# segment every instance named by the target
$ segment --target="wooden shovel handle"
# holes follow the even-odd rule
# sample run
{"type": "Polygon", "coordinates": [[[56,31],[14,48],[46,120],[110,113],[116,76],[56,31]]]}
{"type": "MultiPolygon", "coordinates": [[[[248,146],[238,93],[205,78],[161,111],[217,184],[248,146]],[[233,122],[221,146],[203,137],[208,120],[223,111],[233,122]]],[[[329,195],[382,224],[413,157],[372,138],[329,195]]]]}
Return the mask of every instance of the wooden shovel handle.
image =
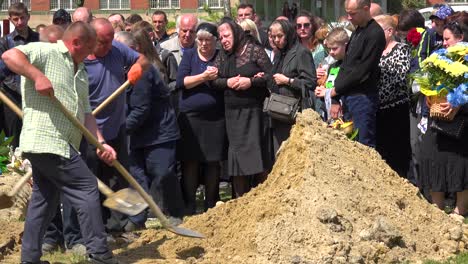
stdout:
{"type": "Polygon", "coordinates": [[[123,93],[130,84],[130,80],[129,82],[128,80],[124,83],[107,98],[92,112],[93,116],[95,116],[101,111],[111,102],[116,98],[122,93],[123,93]]]}
{"type": "MultiPolygon", "coordinates": [[[[112,162],[112,166],[116,168],[121,174],[129,183],[141,196],[147,203],[150,208],[160,221],[163,227],[169,230],[173,230],[174,228],[153,200],[138,183],[130,174],[121,164],[117,159],[112,162]]],[[[83,134],[86,139],[97,148],[102,151],[106,151],[104,147],[95,137],[75,116],[71,114],[59,100],[55,97],[51,97],[52,100],[59,108],[64,114],[83,134]]]]}
{"type": "Polygon", "coordinates": [[[11,197],[15,196],[22,187],[29,181],[32,176],[32,171],[33,170],[29,169],[26,174],[21,177],[19,181],[18,181],[7,195],[11,197]]]}
{"type": "Polygon", "coordinates": [[[13,102],[2,92],[0,90],[0,100],[4,103],[14,112],[18,115],[20,119],[23,119],[23,114],[20,108],[13,102]]]}

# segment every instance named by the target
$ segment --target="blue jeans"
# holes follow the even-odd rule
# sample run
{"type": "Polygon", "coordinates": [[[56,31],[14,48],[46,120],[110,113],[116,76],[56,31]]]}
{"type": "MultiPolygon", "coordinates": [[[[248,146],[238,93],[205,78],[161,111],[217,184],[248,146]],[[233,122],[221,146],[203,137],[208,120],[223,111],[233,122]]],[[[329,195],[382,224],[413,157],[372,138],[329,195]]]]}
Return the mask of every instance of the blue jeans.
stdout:
{"type": "Polygon", "coordinates": [[[81,227],[83,237],[88,253],[93,254],[104,254],[108,252],[105,232],[101,214],[101,207],[99,199],[99,194],[95,177],[80,156],[77,151],[70,147],[71,151],[71,157],[69,159],[52,154],[39,154],[25,153],[24,156],[31,161],[33,169],[33,177],[34,181],[32,194],[28,209],[24,230],[24,235],[22,241],[21,261],[37,263],[42,255],[41,250],[43,238],[47,227],[56,213],[60,200],[60,192],[76,209],[79,223],[81,227]]]}
{"type": "MultiPolygon", "coordinates": [[[[166,214],[177,217],[182,217],[184,212],[184,203],[180,183],[176,175],[175,170],[176,158],[175,160],[176,140],[164,143],[141,148],[131,149],[129,157],[129,168],[132,175],[145,191],[151,194],[156,202],[166,214]]],[[[137,215],[129,217],[132,222],[138,225],[144,225],[147,218],[147,212],[143,212],[137,215]]]]}
{"type": "Polygon", "coordinates": [[[345,106],[345,118],[351,118],[355,129],[359,129],[358,136],[358,142],[371,147],[375,148],[376,144],[376,114],[378,109],[379,103],[379,98],[377,94],[365,95],[367,94],[358,94],[352,95],[343,96],[343,102],[345,106]]]}

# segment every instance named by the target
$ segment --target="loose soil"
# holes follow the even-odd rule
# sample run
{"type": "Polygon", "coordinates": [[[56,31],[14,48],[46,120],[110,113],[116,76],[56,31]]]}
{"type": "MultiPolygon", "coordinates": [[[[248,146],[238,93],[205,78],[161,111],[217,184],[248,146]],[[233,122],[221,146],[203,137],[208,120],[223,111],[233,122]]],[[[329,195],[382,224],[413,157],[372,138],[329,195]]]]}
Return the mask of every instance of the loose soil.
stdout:
{"type": "Polygon", "coordinates": [[[114,250],[114,254],[124,263],[266,263],[375,263],[420,262],[425,259],[444,259],[466,249],[468,238],[468,228],[462,223],[462,219],[450,217],[424,200],[416,188],[392,171],[374,150],[349,140],[340,132],[329,129],[312,110],[300,115],[288,141],[283,144],[274,168],[266,182],[242,197],[217,206],[203,214],[185,219],[184,227],[200,232],[205,235],[206,239],[197,239],[180,237],[163,230],[146,229],[137,240],[126,247],[114,250]]]}
{"type": "MultiPolygon", "coordinates": [[[[17,252],[21,237],[24,223],[19,220],[24,219],[24,218],[28,201],[31,193],[31,184],[26,184],[17,194],[13,199],[13,206],[10,208],[0,209],[0,226],[1,230],[0,235],[0,263],[4,263],[4,257],[14,252],[17,252]]],[[[15,184],[20,178],[21,176],[15,173],[8,173],[0,175],[0,194],[8,193],[15,184]]]]}

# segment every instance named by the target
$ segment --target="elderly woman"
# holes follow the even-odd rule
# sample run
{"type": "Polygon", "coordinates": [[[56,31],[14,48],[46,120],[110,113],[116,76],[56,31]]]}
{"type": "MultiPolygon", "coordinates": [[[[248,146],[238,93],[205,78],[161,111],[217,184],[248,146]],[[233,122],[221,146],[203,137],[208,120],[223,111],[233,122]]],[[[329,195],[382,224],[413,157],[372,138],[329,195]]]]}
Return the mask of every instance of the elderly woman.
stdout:
{"type": "Polygon", "coordinates": [[[409,45],[404,44],[396,41],[394,37],[396,32],[396,24],[391,15],[379,15],[374,18],[384,31],[386,41],[386,45],[381,57],[379,65],[381,71],[380,80],[378,84],[379,96],[379,107],[377,114],[376,150],[380,153],[382,157],[389,165],[393,169],[402,177],[406,177],[408,171],[411,158],[410,130],[409,109],[409,96],[407,88],[407,76],[410,69],[411,54],[409,45]]]}
{"type": "MultiPolygon", "coordinates": [[[[314,64],[312,56],[309,50],[300,44],[298,40],[293,26],[290,22],[282,20],[276,20],[270,26],[271,36],[275,45],[279,50],[279,54],[275,58],[272,72],[273,76],[271,91],[278,94],[301,99],[303,94],[310,94],[308,93],[316,88],[316,77],[314,64]]],[[[282,142],[288,138],[291,130],[292,124],[288,123],[272,118],[273,142],[274,153],[277,152],[282,142]]]]}
{"type": "MultiPolygon", "coordinates": [[[[422,136],[420,173],[421,183],[421,187],[430,189],[433,203],[443,210],[445,206],[445,193],[450,192],[456,193],[456,206],[453,213],[466,216],[468,212],[468,126],[460,124],[468,119],[468,104],[462,105],[456,108],[447,102],[442,105],[443,111],[447,113],[458,110],[451,125],[462,129],[459,137],[450,136],[441,131],[428,128],[426,134],[422,136]]],[[[462,41],[468,41],[468,31],[466,28],[468,17],[467,13],[462,12],[457,16],[453,16],[457,19],[448,22],[443,31],[444,45],[445,48],[450,47],[462,41]]],[[[428,124],[436,124],[440,127],[443,127],[443,121],[434,121],[429,118],[428,124]]]]}
{"type": "Polygon", "coordinates": [[[224,91],[224,96],[227,134],[229,143],[228,156],[228,175],[232,176],[233,189],[237,198],[250,190],[250,175],[259,176],[265,171],[264,160],[262,153],[262,142],[263,118],[262,105],[268,91],[266,86],[272,65],[263,47],[250,35],[246,35],[241,27],[231,19],[225,18],[219,23],[218,30],[223,51],[217,57],[215,65],[219,68],[218,79],[213,81],[213,86],[224,91]],[[266,73],[261,77],[253,77],[261,72],[266,73]]]}
{"type": "Polygon", "coordinates": [[[217,78],[218,70],[213,65],[218,52],[216,45],[218,34],[216,25],[208,23],[201,23],[196,30],[196,36],[197,48],[190,49],[185,51],[180,64],[176,84],[177,88],[183,90],[179,101],[180,114],[178,119],[181,132],[181,137],[178,147],[178,157],[182,164],[182,187],[186,203],[187,213],[194,214],[196,207],[196,191],[199,184],[199,172],[203,171],[203,176],[205,188],[205,209],[213,207],[217,201],[219,193],[220,160],[226,160],[227,142],[225,128],[223,92],[218,90],[211,89],[209,82],[217,78]],[[199,168],[203,163],[203,170],[199,168]]]}

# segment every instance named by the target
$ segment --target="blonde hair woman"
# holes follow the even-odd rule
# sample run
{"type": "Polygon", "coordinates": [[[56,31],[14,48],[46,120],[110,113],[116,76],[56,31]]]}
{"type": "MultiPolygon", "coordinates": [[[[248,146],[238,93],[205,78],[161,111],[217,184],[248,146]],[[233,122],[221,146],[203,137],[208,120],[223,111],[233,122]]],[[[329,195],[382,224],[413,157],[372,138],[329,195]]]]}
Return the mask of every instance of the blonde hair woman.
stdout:
{"type": "Polygon", "coordinates": [[[409,167],[409,162],[411,158],[409,111],[409,95],[407,91],[407,77],[410,67],[411,54],[409,45],[395,41],[396,24],[394,18],[389,15],[379,15],[374,18],[384,31],[386,45],[381,57],[379,65],[381,72],[378,86],[379,90],[379,108],[377,112],[377,138],[376,149],[393,169],[401,176],[405,178],[409,167]]]}

